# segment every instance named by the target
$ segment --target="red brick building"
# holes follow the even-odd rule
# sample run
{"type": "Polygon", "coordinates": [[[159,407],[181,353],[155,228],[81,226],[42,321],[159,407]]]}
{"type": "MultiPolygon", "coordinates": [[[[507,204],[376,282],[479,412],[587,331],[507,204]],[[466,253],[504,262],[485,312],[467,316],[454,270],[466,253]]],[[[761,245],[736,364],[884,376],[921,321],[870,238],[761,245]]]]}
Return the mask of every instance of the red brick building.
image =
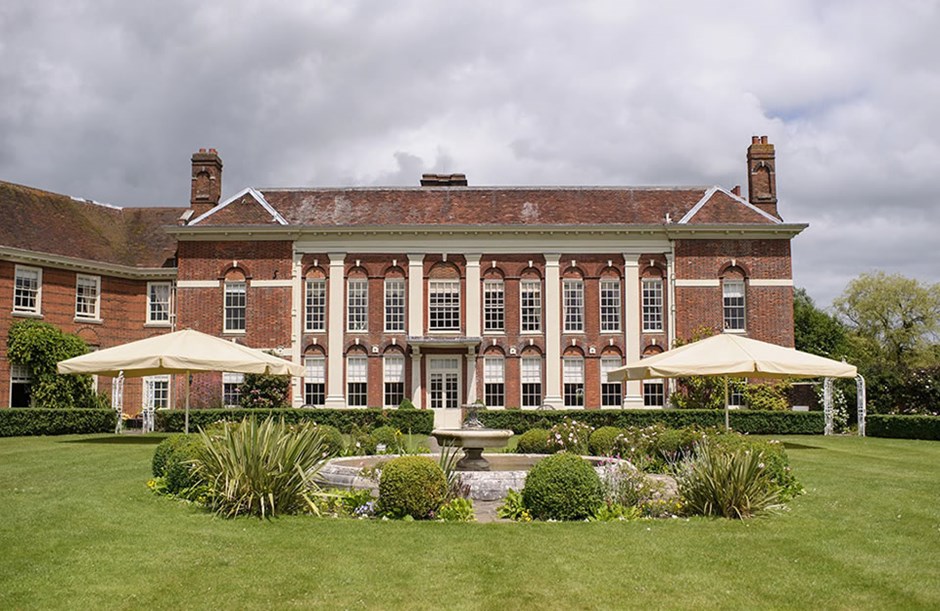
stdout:
{"type": "MultiPolygon", "coordinates": [[[[659,406],[665,399],[661,383],[607,384],[605,371],[665,348],[703,326],[793,346],[791,241],[806,225],[783,223],[777,209],[774,148],[764,137],[754,138],[747,154],[748,196],[718,187],[474,187],[461,175],[425,175],[415,188],[247,189],[221,202],[222,161],[214,150],[197,152],[192,159],[192,196],[189,209],[114,209],[5,183],[0,192],[5,217],[13,219],[0,234],[0,334],[16,316],[40,316],[86,338],[94,346],[105,347],[167,329],[188,327],[276,352],[307,367],[308,377],[293,381],[292,404],[335,407],[396,406],[404,399],[437,411],[440,423],[455,419],[458,406],[481,399],[491,408],[557,406],[594,408],[659,406]],[[94,318],[87,314],[92,293],[99,301],[94,318]]],[[[5,346],[0,347],[0,406],[13,404],[24,374],[5,360],[5,346]]],[[[208,377],[205,402],[230,403],[237,377],[208,377]]],[[[157,382],[159,401],[169,401],[169,385],[157,382]]],[[[142,400],[140,391],[126,401],[129,412],[142,400]]]]}

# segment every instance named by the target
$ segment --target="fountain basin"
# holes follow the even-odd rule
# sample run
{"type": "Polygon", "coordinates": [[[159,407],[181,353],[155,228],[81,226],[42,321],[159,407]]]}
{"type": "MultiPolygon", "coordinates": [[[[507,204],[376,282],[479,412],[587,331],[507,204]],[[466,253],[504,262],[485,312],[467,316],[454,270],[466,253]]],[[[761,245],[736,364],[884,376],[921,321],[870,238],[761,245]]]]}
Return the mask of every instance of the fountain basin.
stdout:
{"type": "Polygon", "coordinates": [[[501,429],[473,428],[460,428],[458,429],[434,429],[431,434],[442,447],[459,447],[463,449],[465,455],[456,463],[456,468],[461,471],[490,471],[490,465],[488,461],[482,454],[485,448],[505,448],[513,434],[513,430],[501,429]]]}
{"type": "MultiPolygon", "coordinates": [[[[510,489],[521,491],[531,468],[547,456],[540,454],[508,454],[496,453],[486,455],[490,465],[489,471],[464,471],[459,474],[463,484],[469,486],[469,497],[475,500],[492,501],[504,499],[510,489]]],[[[317,475],[316,480],[322,486],[351,489],[370,489],[376,497],[378,493],[378,478],[374,476],[376,471],[380,471],[383,464],[397,455],[374,455],[367,456],[336,458],[327,462],[317,475]]],[[[605,467],[613,462],[627,462],[615,459],[596,457],[584,457],[601,476],[605,467]]],[[[438,460],[440,455],[430,455],[433,459],[438,460]]]]}

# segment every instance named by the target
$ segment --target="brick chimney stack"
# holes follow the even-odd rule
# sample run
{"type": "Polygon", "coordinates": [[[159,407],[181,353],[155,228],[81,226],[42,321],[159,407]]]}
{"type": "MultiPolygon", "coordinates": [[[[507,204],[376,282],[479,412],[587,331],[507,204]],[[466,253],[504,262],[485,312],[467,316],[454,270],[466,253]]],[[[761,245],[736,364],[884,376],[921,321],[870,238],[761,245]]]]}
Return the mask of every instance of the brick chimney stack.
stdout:
{"type": "Polygon", "coordinates": [[[751,203],[766,212],[778,218],[775,176],[775,154],[774,145],[769,143],[767,136],[753,136],[751,145],[747,148],[748,178],[748,196],[751,203]]]}
{"type": "Polygon", "coordinates": [[[193,211],[193,218],[200,216],[219,203],[221,194],[222,162],[216,149],[212,148],[208,149],[202,148],[192,155],[191,207],[193,211]]]}
{"type": "Polygon", "coordinates": [[[420,182],[421,186],[447,187],[462,186],[468,186],[468,182],[465,174],[460,173],[448,174],[442,174],[424,173],[420,182]]]}

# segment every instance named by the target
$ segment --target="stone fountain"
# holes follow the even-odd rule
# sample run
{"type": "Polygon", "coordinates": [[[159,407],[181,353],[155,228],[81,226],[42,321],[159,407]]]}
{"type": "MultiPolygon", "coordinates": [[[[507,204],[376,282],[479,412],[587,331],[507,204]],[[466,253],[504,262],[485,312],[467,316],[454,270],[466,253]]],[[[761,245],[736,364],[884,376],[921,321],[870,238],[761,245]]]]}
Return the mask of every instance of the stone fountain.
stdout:
{"type": "Polygon", "coordinates": [[[460,428],[448,428],[434,429],[431,434],[442,447],[460,447],[463,451],[463,455],[456,465],[457,469],[463,471],[490,471],[490,462],[482,456],[483,450],[489,448],[496,449],[506,447],[513,434],[513,430],[503,429],[488,429],[479,419],[478,414],[479,404],[475,403],[466,406],[467,416],[460,428]]]}

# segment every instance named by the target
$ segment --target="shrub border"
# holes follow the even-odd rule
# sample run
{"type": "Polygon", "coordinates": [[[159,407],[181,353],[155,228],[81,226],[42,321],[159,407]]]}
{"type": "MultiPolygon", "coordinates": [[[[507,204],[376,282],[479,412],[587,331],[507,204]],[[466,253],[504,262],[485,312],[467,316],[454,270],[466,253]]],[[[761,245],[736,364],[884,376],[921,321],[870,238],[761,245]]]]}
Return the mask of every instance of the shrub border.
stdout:
{"type": "MultiPolygon", "coordinates": [[[[373,408],[322,409],[291,408],[267,409],[226,408],[228,409],[195,409],[189,411],[190,431],[195,431],[200,426],[204,427],[219,420],[241,420],[250,415],[283,417],[287,423],[293,423],[311,420],[318,424],[334,426],[344,433],[350,433],[355,426],[367,432],[384,425],[392,426],[406,433],[421,434],[429,434],[433,428],[433,413],[429,410],[385,410],[373,408]]],[[[184,411],[176,409],[156,410],[155,417],[155,430],[167,432],[181,432],[184,428],[184,411]]]]}
{"type": "Polygon", "coordinates": [[[873,414],[866,416],[866,435],[873,437],[932,440],[940,440],[940,416],[918,415],[894,415],[873,414]]]}
{"type": "Polygon", "coordinates": [[[48,408],[10,408],[0,410],[0,437],[54,435],[102,433],[113,433],[117,423],[117,413],[110,409],[70,409],[48,408]]]}

